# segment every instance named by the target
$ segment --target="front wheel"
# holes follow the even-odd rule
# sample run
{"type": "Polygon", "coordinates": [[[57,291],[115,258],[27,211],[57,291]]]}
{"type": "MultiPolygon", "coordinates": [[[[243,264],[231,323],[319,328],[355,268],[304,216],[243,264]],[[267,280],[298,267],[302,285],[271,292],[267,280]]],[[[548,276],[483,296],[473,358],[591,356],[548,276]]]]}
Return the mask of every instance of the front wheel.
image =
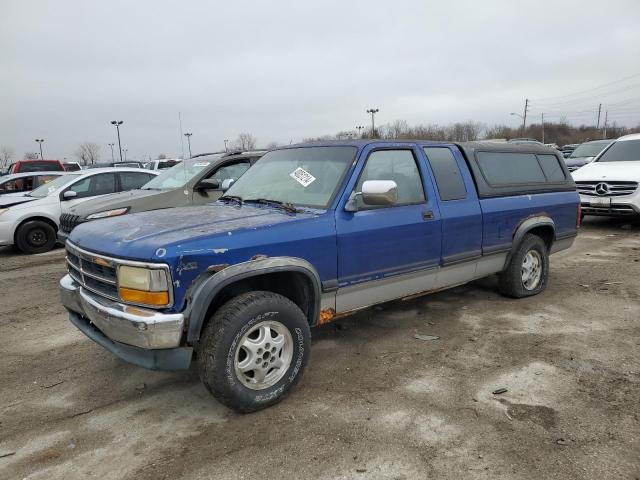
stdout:
{"type": "Polygon", "coordinates": [[[310,330],[306,317],[297,305],[281,295],[271,292],[258,291],[242,294],[228,301],[210,318],[201,338],[198,348],[198,367],[201,380],[214,397],[230,408],[243,413],[259,410],[277,403],[295,386],[303,372],[309,358],[310,330]]]}
{"type": "Polygon", "coordinates": [[[546,244],[539,236],[527,233],[518,247],[504,271],[499,274],[499,288],[502,294],[515,298],[522,298],[538,294],[545,289],[548,281],[549,267],[549,256],[546,244]]]}
{"type": "Polygon", "coordinates": [[[49,224],[39,220],[32,220],[24,223],[19,227],[16,233],[16,245],[21,252],[28,254],[32,254],[43,253],[49,251],[55,246],[56,240],[56,230],[49,224]]]}

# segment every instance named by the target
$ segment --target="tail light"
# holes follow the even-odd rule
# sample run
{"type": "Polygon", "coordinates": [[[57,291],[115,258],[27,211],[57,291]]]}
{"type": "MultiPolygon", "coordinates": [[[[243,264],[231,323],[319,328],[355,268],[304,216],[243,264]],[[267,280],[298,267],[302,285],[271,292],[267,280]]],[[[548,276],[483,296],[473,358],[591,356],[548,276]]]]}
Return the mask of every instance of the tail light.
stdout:
{"type": "Polygon", "coordinates": [[[579,201],[577,209],[577,218],[576,227],[579,228],[580,228],[581,224],[581,216],[582,218],[581,211],[581,204],[579,201]]]}

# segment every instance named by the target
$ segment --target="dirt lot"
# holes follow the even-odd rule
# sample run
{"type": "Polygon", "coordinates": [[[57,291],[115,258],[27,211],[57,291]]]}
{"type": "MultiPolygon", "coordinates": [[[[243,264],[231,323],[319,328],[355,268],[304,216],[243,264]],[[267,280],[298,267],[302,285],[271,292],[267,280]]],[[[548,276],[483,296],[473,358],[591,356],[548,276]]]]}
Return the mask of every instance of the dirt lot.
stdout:
{"type": "Polygon", "coordinates": [[[123,363],[80,334],[69,322],[58,301],[57,282],[64,272],[62,250],[28,258],[5,248],[0,253],[0,479],[72,478],[129,479],[186,478],[236,479],[374,478],[637,479],[640,474],[640,226],[602,219],[588,220],[572,250],[553,256],[550,288],[541,296],[519,301],[499,297],[492,278],[432,296],[390,304],[315,331],[311,362],[298,388],[281,405],[255,414],[241,416],[224,408],[209,396],[195,374],[150,372],[123,363]],[[416,340],[414,333],[440,336],[440,340],[416,340]],[[492,395],[497,388],[507,388],[507,393],[492,395]]]}

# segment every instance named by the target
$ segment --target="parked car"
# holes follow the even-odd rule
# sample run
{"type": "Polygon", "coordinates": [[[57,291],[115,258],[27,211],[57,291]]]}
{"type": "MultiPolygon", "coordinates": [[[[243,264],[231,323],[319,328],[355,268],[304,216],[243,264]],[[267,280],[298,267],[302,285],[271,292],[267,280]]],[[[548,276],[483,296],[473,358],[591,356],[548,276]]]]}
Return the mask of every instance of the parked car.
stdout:
{"type": "Polygon", "coordinates": [[[7,173],[11,174],[28,172],[49,171],[64,171],[64,168],[62,164],[59,160],[48,160],[20,160],[10,165],[7,173]]]}
{"type": "Polygon", "coordinates": [[[164,170],[172,167],[182,162],[182,159],[161,159],[159,160],[153,160],[144,164],[144,168],[151,170],[164,170]]]}
{"type": "Polygon", "coordinates": [[[573,172],[579,168],[594,160],[596,156],[614,140],[597,140],[582,143],[574,150],[573,150],[569,156],[565,158],[565,162],[570,172],[573,172]]]}
{"type": "Polygon", "coordinates": [[[77,162],[64,162],[63,165],[65,171],[78,171],[82,170],[82,169],[81,165],[77,162]]]}
{"type": "Polygon", "coordinates": [[[531,138],[513,138],[515,139],[510,139],[506,142],[516,144],[533,144],[543,146],[544,144],[535,139],[531,138]]]}
{"type": "Polygon", "coordinates": [[[71,322],[93,340],[126,361],[148,368],[176,370],[189,368],[195,351],[200,377],[211,393],[223,403],[241,412],[255,411],[280,401],[298,381],[307,363],[310,350],[310,328],[375,304],[434,291],[498,273],[500,290],[507,296],[518,298],[539,294],[548,284],[549,254],[571,247],[577,232],[579,200],[574,183],[559,153],[543,146],[481,143],[453,144],[418,141],[363,141],[307,143],[273,150],[256,162],[216,203],[203,206],[152,211],[101,220],[77,226],[66,241],[68,273],[60,282],[61,294],[71,322]]]}
{"type": "Polygon", "coordinates": [[[230,184],[241,176],[256,160],[262,156],[263,152],[247,152],[235,154],[211,154],[187,160],[161,173],[139,189],[114,194],[94,199],[72,208],[60,217],[60,229],[57,236],[63,242],[75,226],[86,221],[151,210],[193,205],[201,205],[217,200],[230,184]]]}
{"type": "Polygon", "coordinates": [[[638,187],[640,180],[640,134],[634,134],[621,137],[609,144],[592,162],[573,172],[573,176],[580,194],[583,215],[624,216],[637,217],[640,213],[640,191],[638,187]]]}
{"type": "Polygon", "coordinates": [[[0,206],[0,246],[14,245],[25,254],[42,253],[51,250],[57,241],[56,234],[61,213],[72,207],[92,197],[140,187],[157,173],[132,169],[123,169],[116,171],[111,168],[106,169],[93,169],[88,171],[67,173],[37,188],[28,194],[12,198],[10,202],[0,206]]]}
{"type": "Polygon", "coordinates": [[[102,162],[89,165],[85,167],[86,169],[103,168],[111,167],[126,168],[144,168],[143,162],[133,161],[127,161],[125,162],[102,162]]]}
{"type": "Polygon", "coordinates": [[[569,157],[574,150],[580,145],[578,144],[567,144],[560,148],[560,150],[562,154],[565,158],[569,157]]]}
{"type": "Polygon", "coordinates": [[[64,172],[54,171],[48,172],[44,171],[42,172],[13,174],[0,177],[0,195],[3,199],[5,195],[16,194],[24,194],[64,174],[64,172]]]}

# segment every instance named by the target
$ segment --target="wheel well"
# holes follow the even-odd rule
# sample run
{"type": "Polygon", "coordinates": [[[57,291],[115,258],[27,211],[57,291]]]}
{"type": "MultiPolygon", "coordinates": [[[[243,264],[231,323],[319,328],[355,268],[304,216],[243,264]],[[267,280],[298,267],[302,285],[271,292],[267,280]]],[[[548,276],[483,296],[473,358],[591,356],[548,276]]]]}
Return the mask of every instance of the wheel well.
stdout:
{"type": "Polygon", "coordinates": [[[548,225],[542,225],[533,228],[526,233],[531,234],[541,237],[540,238],[544,241],[546,245],[548,250],[550,250],[555,236],[554,230],[552,226],[548,225]]]}
{"type": "Polygon", "coordinates": [[[46,217],[36,216],[27,218],[20,222],[20,223],[16,228],[14,232],[14,244],[16,243],[17,235],[20,228],[26,223],[32,221],[41,221],[50,225],[54,230],[57,239],[57,235],[58,225],[54,221],[46,217]]]}
{"type": "Polygon", "coordinates": [[[247,292],[260,290],[277,293],[287,298],[296,304],[306,316],[310,325],[315,321],[316,311],[313,284],[307,276],[298,272],[287,271],[267,273],[239,280],[224,287],[216,296],[209,306],[205,316],[205,323],[218,308],[234,297],[247,292]]]}

